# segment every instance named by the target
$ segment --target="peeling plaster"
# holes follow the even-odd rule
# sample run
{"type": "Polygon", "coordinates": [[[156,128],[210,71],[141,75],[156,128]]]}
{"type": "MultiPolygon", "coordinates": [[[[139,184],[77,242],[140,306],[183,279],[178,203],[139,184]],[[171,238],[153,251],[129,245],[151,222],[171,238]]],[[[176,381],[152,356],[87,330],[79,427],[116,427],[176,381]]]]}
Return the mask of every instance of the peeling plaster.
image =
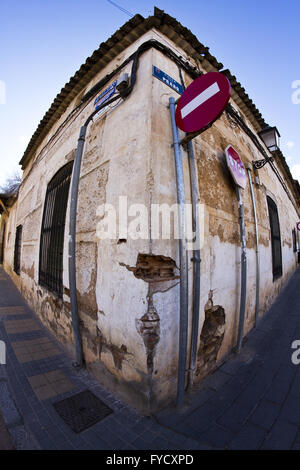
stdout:
{"type": "Polygon", "coordinates": [[[205,306],[205,318],[200,337],[200,345],[197,354],[198,362],[196,372],[197,376],[203,377],[213,370],[216,364],[218,353],[221,347],[225,332],[225,312],[223,307],[219,305],[213,306],[213,291],[210,290],[207,302],[205,306]]]}

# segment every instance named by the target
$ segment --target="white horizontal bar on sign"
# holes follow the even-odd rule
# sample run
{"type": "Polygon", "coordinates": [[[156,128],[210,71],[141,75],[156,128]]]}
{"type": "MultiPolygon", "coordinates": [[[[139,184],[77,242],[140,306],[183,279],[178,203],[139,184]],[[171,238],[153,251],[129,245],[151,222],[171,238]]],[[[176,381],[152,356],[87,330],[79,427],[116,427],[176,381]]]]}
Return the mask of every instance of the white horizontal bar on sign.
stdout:
{"type": "Polygon", "coordinates": [[[186,105],[182,108],[181,113],[182,119],[183,119],[189,114],[202,104],[220,91],[220,89],[217,82],[213,83],[215,84],[210,85],[207,89],[202,92],[186,105]]]}

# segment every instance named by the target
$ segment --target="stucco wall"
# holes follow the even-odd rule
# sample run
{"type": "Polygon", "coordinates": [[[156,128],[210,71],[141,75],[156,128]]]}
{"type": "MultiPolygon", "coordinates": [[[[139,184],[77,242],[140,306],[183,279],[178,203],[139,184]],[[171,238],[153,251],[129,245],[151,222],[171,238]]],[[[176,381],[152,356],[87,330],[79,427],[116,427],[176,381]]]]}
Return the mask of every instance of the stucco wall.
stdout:
{"type": "MultiPolygon", "coordinates": [[[[178,66],[156,49],[151,49],[140,57],[136,84],[129,98],[94,120],[88,129],[80,178],[77,222],[77,287],[85,361],[100,380],[146,412],[173,398],[176,392],[178,348],[179,308],[179,265],[178,240],[146,239],[99,240],[95,231],[104,215],[98,208],[105,202],[118,208],[119,196],[128,196],[128,206],[138,203],[150,208],[151,204],[174,204],[176,200],[176,186],[170,117],[168,102],[170,96],[179,97],[176,93],[152,75],[153,64],[180,82],[178,66]],[[150,279],[145,275],[152,270],[158,272],[150,279]],[[139,274],[146,262],[146,274],[139,274]]],[[[244,162],[262,158],[252,141],[227,114],[223,114],[213,127],[193,140],[198,174],[200,202],[203,208],[202,229],[204,236],[201,252],[201,285],[199,341],[205,319],[210,311],[225,312],[225,322],[213,366],[224,357],[236,342],[239,313],[240,289],[240,243],[237,200],[234,187],[225,164],[224,150],[230,143],[235,147],[244,162]]],[[[39,285],[39,250],[42,216],[47,185],[55,173],[66,163],[74,158],[80,128],[93,109],[92,101],[54,136],[59,127],[78,101],[77,96],[42,143],[25,170],[17,204],[11,209],[7,230],[5,265],[26,298],[44,322],[72,352],[73,342],[68,279],[68,240],[69,206],[67,210],[63,262],[64,299],[59,299],[39,285]],[[23,227],[20,277],[12,273],[15,229],[21,223],[23,227]]],[[[296,266],[296,256],[292,249],[292,230],[298,219],[297,213],[272,169],[267,166],[259,171],[260,185],[254,187],[258,214],[261,266],[261,292],[260,315],[264,313],[296,266]],[[266,194],[273,196],[278,208],[281,231],[283,276],[273,283],[269,223],[266,194]]],[[[255,244],[253,212],[248,184],[243,193],[246,223],[248,268],[245,333],[253,327],[255,312],[255,244]]],[[[92,80],[88,89],[125,59],[143,42],[152,37],[163,41],[184,57],[185,53],[153,29],[127,49],[92,80]]],[[[191,201],[187,152],[183,151],[183,163],[186,187],[186,202],[191,201]]],[[[192,261],[189,262],[189,339],[192,319],[192,261]]],[[[199,356],[196,381],[208,372],[203,366],[199,356]]],[[[186,85],[192,81],[184,74],[186,85]]],[[[252,126],[241,112],[247,126],[252,126]]],[[[124,70],[130,73],[131,63],[124,70]]]]}

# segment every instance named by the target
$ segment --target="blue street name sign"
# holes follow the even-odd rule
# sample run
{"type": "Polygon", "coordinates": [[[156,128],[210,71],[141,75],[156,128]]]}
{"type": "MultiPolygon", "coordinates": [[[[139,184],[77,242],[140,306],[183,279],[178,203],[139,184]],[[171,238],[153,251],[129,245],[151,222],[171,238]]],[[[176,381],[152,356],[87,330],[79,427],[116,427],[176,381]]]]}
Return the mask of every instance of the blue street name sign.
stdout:
{"type": "Polygon", "coordinates": [[[184,91],[182,85],[175,80],[157,67],[153,65],[152,71],[152,75],[159,79],[160,80],[171,88],[179,94],[181,95],[184,91]]]}
{"type": "Polygon", "coordinates": [[[96,110],[106,101],[115,93],[117,81],[114,81],[112,84],[101,93],[96,98],[94,101],[95,108],[96,110]]]}

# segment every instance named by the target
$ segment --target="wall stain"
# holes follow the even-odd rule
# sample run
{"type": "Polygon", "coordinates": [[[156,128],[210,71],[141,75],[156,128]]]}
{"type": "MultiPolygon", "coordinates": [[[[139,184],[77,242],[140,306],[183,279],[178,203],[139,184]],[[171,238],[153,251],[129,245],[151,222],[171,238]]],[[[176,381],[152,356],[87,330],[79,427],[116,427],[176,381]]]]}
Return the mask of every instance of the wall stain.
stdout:
{"type": "Polygon", "coordinates": [[[34,280],[34,262],[31,267],[32,268],[26,269],[23,265],[22,267],[22,271],[26,273],[30,278],[34,280]]]}
{"type": "Polygon", "coordinates": [[[90,282],[88,287],[86,291],[82,294],[77,288],[77,293],[78,305],[79,309],[89,316],[94,320],[98,321],[98,307],[96,295],[97,270],[97,244],[94,244],[94,267],[91,272],[90,282]]]}
{"type": "Polygon", "coordinates": [[[115,368],[118,370],[122,370],[122,364],[123,362],[129,354],[133,355],[127,351],[127,346],[123,344],[119,347],[111,343],[108,343],[105,339],[100,329],[97,326],[97,333],[98,341],[97,341],[99,349],[98,353],[100,361],[101,359],[101,355],[104,350],[109,350],[112,355],[114,363],[115,368]]]}

